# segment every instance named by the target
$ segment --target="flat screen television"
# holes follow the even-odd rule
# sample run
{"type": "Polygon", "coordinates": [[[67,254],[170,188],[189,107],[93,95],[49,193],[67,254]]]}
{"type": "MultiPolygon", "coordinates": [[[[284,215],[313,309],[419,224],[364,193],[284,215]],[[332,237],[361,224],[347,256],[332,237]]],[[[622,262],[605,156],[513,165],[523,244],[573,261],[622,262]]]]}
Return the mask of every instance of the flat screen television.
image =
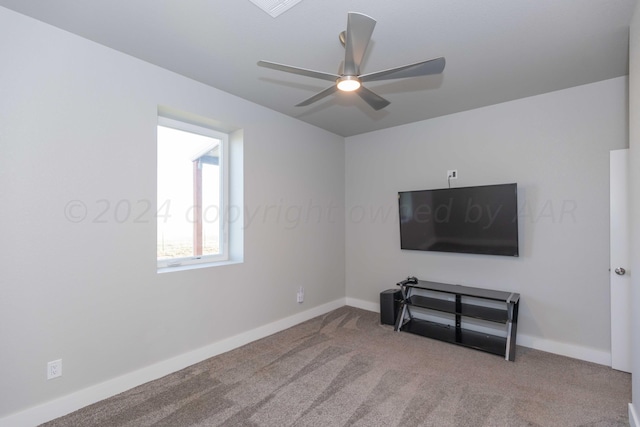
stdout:
{"type": "Polygon", "coordinates": [[[518,220],[517,183],[506,184],[399,192],[399,210],[401,249],[427,251],[451,252],[510,256],[519,256],[518,243],[518,220]]]}

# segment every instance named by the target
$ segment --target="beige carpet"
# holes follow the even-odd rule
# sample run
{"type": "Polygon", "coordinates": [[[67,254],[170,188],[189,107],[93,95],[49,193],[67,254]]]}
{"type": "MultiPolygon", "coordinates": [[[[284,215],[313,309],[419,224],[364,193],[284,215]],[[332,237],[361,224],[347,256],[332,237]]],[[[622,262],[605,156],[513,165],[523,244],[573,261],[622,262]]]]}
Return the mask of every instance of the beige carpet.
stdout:
{"type": "Polygon", "coordinates": [[[631,376],[607,367],[525,348],[518,347],[515,362],[508,362],[497,356],[405,333],[394,332],[391,326],[379,325],[379,314],[345,306],[330,313],[90,406],[46,424],[52,426],[393,426],[628,426],[627,408],[631,398],[631,376]]]}

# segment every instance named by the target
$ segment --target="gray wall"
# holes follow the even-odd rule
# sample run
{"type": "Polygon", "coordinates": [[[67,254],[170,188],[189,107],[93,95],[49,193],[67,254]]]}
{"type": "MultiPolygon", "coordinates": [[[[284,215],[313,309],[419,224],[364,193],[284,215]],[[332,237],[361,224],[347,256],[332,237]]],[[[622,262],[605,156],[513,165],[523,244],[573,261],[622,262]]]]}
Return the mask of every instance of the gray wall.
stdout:
{"type": "MultiPolygon", "coordinates": [[[[631,183],[631,212],[632,224],[631,255],[632,307],[632,324],[632,357],[633,363],[632,372],[633,406],[635,410],[636,416],[640,415],[640,310],[637,309],[640,305],[640,223],[638,219],[640,215],[640,7],[636,6],[630,30],[630,59],[629,82],[630,163],[631,183]]],[[[637,424],[640,419],[636,419],[637,424]]]]}
{"type": "Polygon", "coordinates": [[[341,214],[330,220],[325,209],[342,206],[344,198],[344,142],[343,138],[124,55],[0,7],[0,59],[0,182],[2,235],[0,281],[0,417],[137,370],[336,300],[344,301],[344,222],[341,214]],[[244,189],[246,213],[244,235],[244,264],[163,274],[156,274],[155,240],[156,236],[155,207],[137,223],[133,220],[144,211],[146,200],[156,206],[156,146],[155,129],[159,104],[220,121],[241,130],[244,136],[244,189]],[[88,218],[75,224],[65,218],[65,206],[74,199],[87,205],[88,218]],[[46,362],[63,359],[63,377],[50,381],[45,380],[46,362]],[[132,213],[120,224],[113,218],[116,203],[131,203],[132,213]],[[299,286],[305,286],[305,304],[296,304],[295,294],[299,286]],[[112,206],[103,217],[97,218],[106,205],[105,200],[112,206]],[[317,206],[325,210],[321,218],[317,206]]]}
{"type": "Polygon", "coordinates": [[[346,142],[346,211],[347,299],[365,306],[379,301],[379,291],[394,287],[395,283],[409,274],[423,279],[520,292],[521,296],[518,343],[529,346],[607,364],[610,360],[609,247],[609,151],[627,146],[627,78],[619,78],[348,138],[346,142]],[[460,177],[451,184],[456,187],[513,182],[518,182],[520,251],[520,258],[409,251],[400,251],[397,211],[397,191],[447,187],[446,171],[457,168],[460,177]]]}

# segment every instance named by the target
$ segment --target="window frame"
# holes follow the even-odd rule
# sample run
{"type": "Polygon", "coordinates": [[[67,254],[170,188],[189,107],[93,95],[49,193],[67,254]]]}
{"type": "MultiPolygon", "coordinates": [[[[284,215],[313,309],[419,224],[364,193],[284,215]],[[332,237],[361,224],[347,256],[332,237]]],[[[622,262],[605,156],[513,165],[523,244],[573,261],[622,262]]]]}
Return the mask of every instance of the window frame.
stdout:
{"type": "MultiPolygon", "coordinates": [[[[156,153],[158,148],[158,140],[157,129],[161,126],[216,139],[220,141],[219,147],[220,205],[219,211],[220,229],[219,254],[211,255],[201,255],[178,258],[158,259],[156,253],[157,267],[158,271],[165,271],[184,267],[213,265],[217,263],[225,263],[230,260],[229,241],[229,207],[228,209],[230,187],[229,182],[229,157],[230,149],[229,134],[206,125],[177,120],[159,115],[156,128],[156,153]]],[[[158,183],[156,177],[156,207],[158,208],[158,183]]],[[[156,242],[158,238],[157,215],[156,217],[156,242]]],[[[156,176],[158,172],[158,160],[156,155],[156,176]]]]}

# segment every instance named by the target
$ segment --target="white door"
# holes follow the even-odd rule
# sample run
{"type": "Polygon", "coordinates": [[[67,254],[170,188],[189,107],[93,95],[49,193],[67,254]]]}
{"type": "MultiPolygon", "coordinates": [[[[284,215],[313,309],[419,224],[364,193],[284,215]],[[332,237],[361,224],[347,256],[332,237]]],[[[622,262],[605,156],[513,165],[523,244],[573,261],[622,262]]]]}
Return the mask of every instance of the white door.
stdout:
{"type": "Polygon", "coordinates": [[[611,342],[612,368],[631,373],[631,286],[630,273],[627,269],[629,265],[629,220],[628,197],[628,149],[611,151],[610,158],[610,281],[611,303],[611,342]]]}

